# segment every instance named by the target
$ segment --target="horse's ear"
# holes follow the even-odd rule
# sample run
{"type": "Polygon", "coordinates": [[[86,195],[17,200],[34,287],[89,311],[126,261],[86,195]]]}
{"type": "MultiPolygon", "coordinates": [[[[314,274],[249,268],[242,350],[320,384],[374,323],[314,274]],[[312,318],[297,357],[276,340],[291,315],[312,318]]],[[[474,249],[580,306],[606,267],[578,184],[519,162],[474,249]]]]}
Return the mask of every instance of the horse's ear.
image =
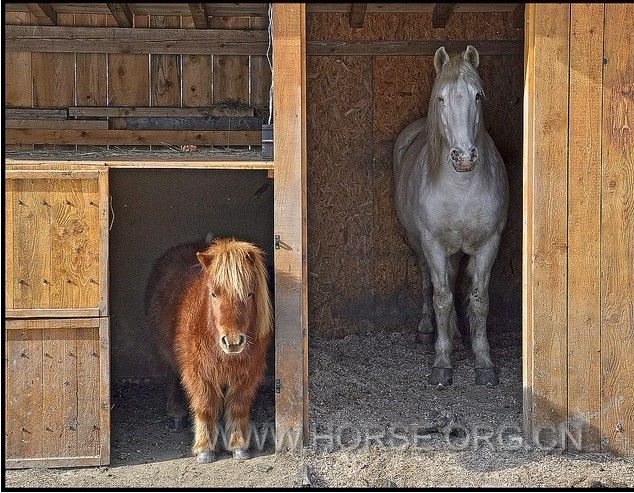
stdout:
{"type": "Polygon", "coordinates": [[[467,47],[463,55],[463,59],[471,64],[474,68],[478,68],[479,64],[479,54],[476,48],[471,45],[467,45],[467,47]]]}
{"type": "Polygon", "coordinates": [[[198,260],[203,267],[207,268],[211,262],[212,256],[212,255],[205,252],[197,252],[196,255],[198,259],[198,260]]]}
{"type": "Polygon", "coordinates": [[[213,233],[214,232],[208,232],[205,238],[205,241],[206,245],[211,245],[215,237],[213,233]]]}
{"type": "Polygon", "coordinates": [[[442,68],[447,62],[449,60],[449,56],[446,51],[444,46],[440,46],[435,53],[434,58],[434,64],[436,73],[439,73],[442,68]]]}

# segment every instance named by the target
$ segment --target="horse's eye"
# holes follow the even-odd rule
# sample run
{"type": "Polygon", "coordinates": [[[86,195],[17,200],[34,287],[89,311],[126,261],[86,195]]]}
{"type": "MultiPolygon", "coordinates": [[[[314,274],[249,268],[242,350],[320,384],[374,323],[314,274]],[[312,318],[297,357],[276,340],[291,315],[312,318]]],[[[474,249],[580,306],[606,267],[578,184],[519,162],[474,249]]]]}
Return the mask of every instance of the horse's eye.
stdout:
{"type": "Polygon", "coordinates": [[[476,95],[476,101],[482,100],[481,99],[481,95],[482,94],[478,93],[476,95]]]}
{"type": "Polygon", "coordinates": [[[438,101],[441,103],[445,102],[444,101],[444,98],[442,97],[438,97],[438,101]]]}
{"type": "Polygon", "coordinates": [[[255,293],[251,292],[249,294],[248,292],[248,297],[251,298],[253,298],[254,294],[255,293]]]}
{"type": "Polygon", "coordinates": [[[211,295],[214,299],[216,296],[216,294],[212,292],[211,295]]]}

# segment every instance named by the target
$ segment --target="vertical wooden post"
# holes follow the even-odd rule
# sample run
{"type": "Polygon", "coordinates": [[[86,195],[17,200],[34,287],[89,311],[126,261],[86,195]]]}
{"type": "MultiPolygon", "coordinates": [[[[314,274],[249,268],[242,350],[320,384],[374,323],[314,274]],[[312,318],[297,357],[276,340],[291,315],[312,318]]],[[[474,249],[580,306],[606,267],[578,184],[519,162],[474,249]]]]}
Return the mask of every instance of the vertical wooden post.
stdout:
{"type": "Polygon", "coordinates": [[[524,363],[530,370],[524,374],[525,428],[531,443],[564,445],[559,439],[562,428],[567,426],[567,289],[568,209],[567,205],[568,161],[568,113],[570,4],[532,4],[528,7],[526,39],[528,50],[525,110],[525,186],[531,190],[524,197],[524,276],[525,299],[524,310],[524,363]]]}
{"type": "Polygon", "coordinates": [[[299,448],[307,438],[307,284],[306,237],[306,55],[305,28],[305,4],[295,3],[274,3],[272,12],[273,46],[274,167],[275,171],[274,213],[275,255],[275,291],[276,445],[277,450],[299,448]]]}

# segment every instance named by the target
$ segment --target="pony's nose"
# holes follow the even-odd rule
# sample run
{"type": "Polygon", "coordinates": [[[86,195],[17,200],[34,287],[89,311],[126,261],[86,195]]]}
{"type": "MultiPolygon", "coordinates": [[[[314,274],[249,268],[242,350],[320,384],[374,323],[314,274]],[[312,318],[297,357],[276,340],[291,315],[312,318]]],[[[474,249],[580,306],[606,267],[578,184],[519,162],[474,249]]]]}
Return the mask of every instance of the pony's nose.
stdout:
{"type": "Polygon", "coordinates": [[[227,353],[240,353],[246,344],[246,336],[242,333],[238,333],[240,334],[230,336],[224,335],[220,338],[220,344],[223,350],[227,353]]]}

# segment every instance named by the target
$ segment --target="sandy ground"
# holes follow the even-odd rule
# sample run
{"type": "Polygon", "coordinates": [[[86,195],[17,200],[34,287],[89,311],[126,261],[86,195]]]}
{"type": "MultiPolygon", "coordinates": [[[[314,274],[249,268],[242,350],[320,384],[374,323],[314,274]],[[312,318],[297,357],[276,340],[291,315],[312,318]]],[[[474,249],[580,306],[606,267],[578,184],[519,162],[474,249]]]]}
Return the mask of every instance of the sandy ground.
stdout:
{"type": "MultiPolygon", "coordinates": [[[[165,391],[162,385],[145,382],[128,382],[117,385],[113,391],[111,466],[98,468],[6,471],[6,485],[12,487],[250,487],[298,487],[307,482],[316,487],[333,486],[423,487],[457,486],[634,487],[634,460],[595,454],[576,455],[546,450],[518,441],[521,422],[521,372],[519,343],[510,336],[492,341],[493,358],[499,364],[501,381],[499,388],[475,387],[472,354],[462,347],[455,354],[454,386],[444,389],[431,388],[426,382],[432,355],[414,342],[412,334],[351,335],[338,341],[314,339],[310,341],[310,446],[297,453],[274,454],[270,433],[252,460],[239,463],[223,452],[213,464],[196,464],[190,453],[191,432],[170,430],[163,410],[165,391]]],[[[261,435],[273,421],[273,389],[268,385],[262,389],[252,412],[253,429],[261,435]]]]}

